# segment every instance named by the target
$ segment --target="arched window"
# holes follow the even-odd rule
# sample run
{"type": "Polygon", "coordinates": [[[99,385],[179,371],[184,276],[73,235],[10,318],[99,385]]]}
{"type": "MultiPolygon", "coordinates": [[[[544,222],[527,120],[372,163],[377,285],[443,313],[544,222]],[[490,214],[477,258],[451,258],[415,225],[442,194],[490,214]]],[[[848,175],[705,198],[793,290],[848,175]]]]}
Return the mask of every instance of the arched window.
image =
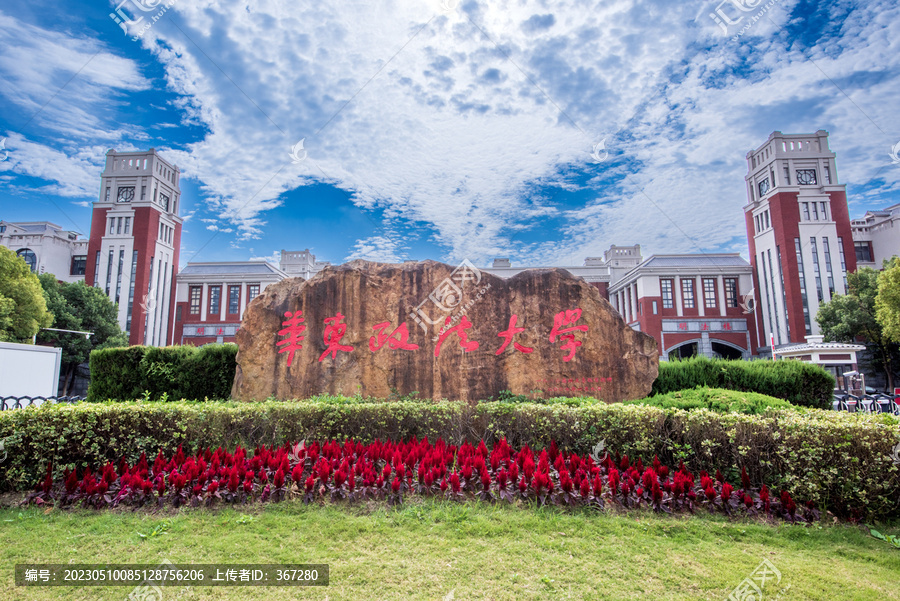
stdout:
{"type": "Polygon", "coordinates": [[[36,272],[37,266],[37,261],[36,254],[32,250],[27,248],[24,248],[17,251],[17,256],[21,257],[28,265],[32,272],[36,272]]]}

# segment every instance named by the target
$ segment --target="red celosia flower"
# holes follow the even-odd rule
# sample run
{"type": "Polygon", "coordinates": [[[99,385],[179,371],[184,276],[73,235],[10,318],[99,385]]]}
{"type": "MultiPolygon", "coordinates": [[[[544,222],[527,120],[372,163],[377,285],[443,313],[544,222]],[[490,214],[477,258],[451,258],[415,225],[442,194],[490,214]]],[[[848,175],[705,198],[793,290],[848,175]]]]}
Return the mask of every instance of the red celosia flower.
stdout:
{"type": "Polygon", "coordinates": [[[661,503],[663,498],[663,494],[658,482],[654,482],[652,486],[652,494],[653,500],[657,505],[661,503]]]}
{"type": "Polygon", "coordinates": [[[302,479],[303,469],[303,465],[299,462],[293,469],[291,475],[291,480],[299,485],[299,484],[302,479]]]}
{"type": "Polygon", "coordinates": [[[447,477],[445,477],[441,480],[440,485],[440,489],[442,493],[446,491],[448,487],[447,477]]]}
{"type": "Polygon", "coordinates": [[[585,499],[589,496],[591,489],[590,483],[587,478],[581,480],[580,488],[580,492],[581,496],[585,499]]]}
{"type": "Polygon", "coordinates": [[[285,473],[280,467],[276,472],[274,478],[274,485],[277,489],[283,487],[285,479],[285,473]]]}
{"type": "Polygon", "coordinates": [[[599,473],[594,476],[593,485],[593,493],[595,497],[600,497],[602,492],[602,481],[601,477],[599,473]]]}
{"type": "Polygon", "coordinates": [[[619,472],[614,468],[610,468],[608,475],[608,484],[613,495],[617,494],[618,490],[619,480],[619,472]]]}
{"type": "Polygon", "coordinates": [[[742,466],[741,471],[741,478],[742,486],[745,491],[750,489],[750,480],[745,467],[742,466]]]}
{"type": "Polygon", "coordinates": [[[709,502],[713,502],[716,496],[716,491],[710,486],[704,490],[704,492],[709,502]]]}
{"type": "Polygon", "coordinates": [[[459,493],[461,486],[459,476],[457,472],[452,472],[450,480],[451,486],[453,494],[459,493]]]}
{"type": "Polygon", "coordinates": [[[744,497],[744,503],[747,508],[748,508],[752,507],[753,503],[753,499],[752,498],[749,494],[745,494],[744,497]]]}
{"type": "Polygon", "coordinates": [[[214,495],[217,492],[218,488],[218,481],[214,480],[212,480],[209,484],[207,488],[207,495],[210,496],[214,495]]]}
{"type": "Polygon", "coordinates": [[[246,479],[243,484],[244,492],[248,494],[252,493],[253,488],[253,484],[252,479],[246,479]]]}
{"type": "Polygon", "coordinates": [[[391,485],[393,493],[398,493],[401,485],[401,482],[399,478],[395,477],[391,485]]]}
{"type": "Polygon", "coordinates": [[[724,483],[724,477],[721,472],[717,470],[715,475],[715,479],[720,483],[724,483]]]}
{"type": "Polygon", "coordinates": [[[526,491],[528,486],[524,476],[518,481],[518,486],[520,493],[524,494],[526,491]]]}
{"type": "Polygon", "coordinates": [[[728,483],[724,483],[722,487],[721,496],[723,502],[727,503],[730,499],[733,491],[733,487],[728,483]]]}
{"type": "Polygon", "coordinates": [[[483,491],[489,491],[491,483],[491,479],[488,471],[486,469],[481,473],[481,477],[482,487],[483,491]]]}

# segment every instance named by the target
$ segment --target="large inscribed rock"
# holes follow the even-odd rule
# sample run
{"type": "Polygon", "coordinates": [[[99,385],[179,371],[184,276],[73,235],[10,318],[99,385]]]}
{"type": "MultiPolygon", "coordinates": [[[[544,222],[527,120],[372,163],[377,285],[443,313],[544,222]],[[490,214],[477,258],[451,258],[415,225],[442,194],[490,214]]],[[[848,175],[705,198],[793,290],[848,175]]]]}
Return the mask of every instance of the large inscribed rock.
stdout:
{"type": "Polygon", "coordinates": [[[325,269],[308,281],[293,277],[270,286],[248,307],[237,335],[239,350],[232,396],[244,400],[303,398],[320,393],[382,397],[417,392],[423,399],[486,400],[504,390],[535,397],[564,396],[592,396],[611,402],[646,397],[659,370],[656,340],[630,328],[592,285],[562,269],[527,270],[507,280],[480,271],[467,261],[456,268],[433,261],[387,264],[357,261],[325,269]]]}

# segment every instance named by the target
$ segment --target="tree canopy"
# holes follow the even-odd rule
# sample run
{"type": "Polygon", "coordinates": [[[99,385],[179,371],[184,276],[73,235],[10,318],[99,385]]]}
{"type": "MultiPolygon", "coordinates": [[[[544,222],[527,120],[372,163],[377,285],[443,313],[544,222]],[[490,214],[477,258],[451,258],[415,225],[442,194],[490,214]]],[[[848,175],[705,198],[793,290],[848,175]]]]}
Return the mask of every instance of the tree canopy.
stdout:
{"type": "Polygon", "coordinates": [[[62,349],[62,360],[65,376],[64,393],[67,393],[77,365],[88,361],[91,350],[121,346],[127,346],[127,339],[117,323],[117,307],[100,289],[88,286],[84,282],[70,283],[59,282],[53,274],[42,274],[39,279],[47,301],[47,305],[54,317],[53,328],[81,331],[94,332],[89,339],[82,335],[49,331],[42,332],[38,337],[39,341],[50,343],[62,349]]]}
{"type": "Polygon", "coordinates": [[[30,342],[33,336],[43,327],[49,327],[53,316],[48,312],[45,299],[38,277],[32,272],[27,264],[11,250],[0,246],[0,341],[9,342],[30,342]]]}
{"type": "Polygon", "coordinates": [[[876,301],[879,291],[879,272],[871,268],[862,268],[847,274],[849,291],[847,295],[834,295],[832,300],[821,305],[816,318],[825,340],[838,342],[853,343],[860,337],[864,338],[871,353],[873,367],[884,373],[889,387],[893,387],[893,370],[897,348],[886,335],[877,317],[876,301]]]}
{"type": "Polygon", "coordinates": [[[889,262],[885,260],[884,269],[878,276],[878,292],[875,300],[876,318],[883,331],[885,338],[891,341],[900,343],[900,260],[896,256],[889,262]]]}

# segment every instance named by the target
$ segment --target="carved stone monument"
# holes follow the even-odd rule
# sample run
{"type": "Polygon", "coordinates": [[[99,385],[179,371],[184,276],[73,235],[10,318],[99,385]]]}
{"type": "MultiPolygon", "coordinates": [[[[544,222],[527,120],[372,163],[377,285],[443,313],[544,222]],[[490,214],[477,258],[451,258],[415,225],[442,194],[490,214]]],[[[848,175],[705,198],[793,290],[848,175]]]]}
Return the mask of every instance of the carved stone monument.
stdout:
{"type": "Polygon", "coordinates": [[[418,392],[420,398],[463,400],[488,400],[505,390],[534,397],[591,396],[610,402],[646,397],[659,370],[656,340],[630,328],[593,286],[561,269],[527,270],[507,280],[482,272],[466,261],[457,268],[433,261],[388,264],[355,261],[327,268],[308,281],[293,277],[270,286],[249,305],[237,336],[239,350],[232,394],[235,399],[250,400],[303,398],[320,393],[382,397],[418,392]]]}

